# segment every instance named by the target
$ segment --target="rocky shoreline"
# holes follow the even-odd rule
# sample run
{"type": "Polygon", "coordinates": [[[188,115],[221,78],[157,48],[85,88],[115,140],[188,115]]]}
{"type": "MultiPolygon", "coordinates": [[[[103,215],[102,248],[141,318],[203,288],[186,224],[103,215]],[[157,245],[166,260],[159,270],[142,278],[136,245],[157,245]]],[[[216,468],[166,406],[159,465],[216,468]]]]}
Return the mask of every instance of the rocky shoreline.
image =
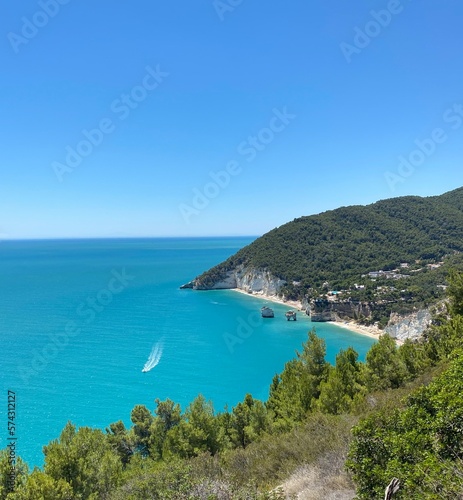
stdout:
{"type": "MultiPolygon", "coordinates": [[[[361,325],[352,321],[330,320],[331,323],[355,333],[361,334],[373,338],[378,339],[379,335],[386,333],[375,326],[361,325]]],[[[305,313],[307,309],[301,301],[286,301],[279,297],[275,296],[268,296],[261,294],[250,293],[240,289],[235,288],[230,290],[236,291],[235,292],[262,299],[267,301],[289,306],[290,308],[299,310],[305,313]]]]}
{"type": "Polygon", "coordinates": [[[387,333],[399,343],[407,339],[418,339],[432,322],[430,310],[425,309],[402,316],[392,313],[389,322],[384,330],[379,329],[376,325],[361,325],[355,319],[369,316],[377,304],[347,301],[331,301],[323,299],[308,301],[298,301],[286,300],[278,295],[281,289],[287,282],[271,275],[269,271],[239,266],[235,269],[231,270],[206,283],[197,278],[181,286],[180,289],[209,290],[229,289],[269,301],[286,305],[294,309],[305,312],[313,322],[332,322],[353,332],[376,338],[383,333],[387,333]]]}

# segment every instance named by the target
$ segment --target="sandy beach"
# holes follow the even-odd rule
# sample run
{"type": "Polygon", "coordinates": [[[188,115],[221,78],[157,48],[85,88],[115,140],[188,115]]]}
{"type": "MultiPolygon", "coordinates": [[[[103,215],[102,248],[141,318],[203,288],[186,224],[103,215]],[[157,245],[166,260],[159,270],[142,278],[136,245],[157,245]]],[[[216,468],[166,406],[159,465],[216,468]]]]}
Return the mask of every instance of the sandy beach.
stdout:
{"type": "Polygon", "coordinates": [[[296,309],[299,311],[303,310],[302,305],[300,301],[284,301],[278,297],[272,296],[267,296],[260,294],[249,293],[241,289],[234,288],[230,290],[249,296],[267,301],[281,304],[289,306],[289,308],[296,309]]]}
{"type": "MultiPolygon", "coordinates": [[[[331,323],[335,325],[346,329],[353,332],[377,339],[384,332],[375,326],[370,326],[360,325],[352,321],[332,321],[331,323]]],[[[260,294],[252,294],[240,289],[230,289],[239,293],[257,298],[270,302],[282,304],[299,311],[303,311],[302,305],[300,301],[286,301],[274,296],[267,296],[260,294]]]]}
{"type": "Polygon", "coordinates": [[[379,335],[383,334],[385,332],[374,326],[360,325],[352,321],[336,321],[332,322],[337,326],[347,329],[352,332],[368,336],[369,337],[378,339],[379,335]]]}

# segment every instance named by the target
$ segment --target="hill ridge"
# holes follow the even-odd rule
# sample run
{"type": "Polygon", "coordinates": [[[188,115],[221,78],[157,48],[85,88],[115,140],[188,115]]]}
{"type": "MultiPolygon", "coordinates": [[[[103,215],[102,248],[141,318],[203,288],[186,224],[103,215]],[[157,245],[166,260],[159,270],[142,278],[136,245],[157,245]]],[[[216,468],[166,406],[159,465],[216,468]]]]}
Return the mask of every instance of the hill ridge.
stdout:
{"type": "Polygon", "coordinates": [[[408,310],[435,302],[444,295],[445,277],[450,267],[463,268],[463,187],[435,196],[406,196],[381,200],[368,205],[350,205],[308,216],[302,216],[271,230],[223,262],[204,272],[184,287],[198,289],[231,288],[243,288],[243,282],[250,286],[247,291],[257,292],[264,273],[268,280],[278,281],[278,289],[274,293],[289,300],[307,300],[323,297],[331,290],[344,290],[343,300],[383,302],[388,301],[408,310]],[[385,279],[379,284],[367,273],[380,270],[397,271],[391,279],[388,274],[378,276],[385,279]],[[253,287],[253,275],[257,284],[253,287]]]}

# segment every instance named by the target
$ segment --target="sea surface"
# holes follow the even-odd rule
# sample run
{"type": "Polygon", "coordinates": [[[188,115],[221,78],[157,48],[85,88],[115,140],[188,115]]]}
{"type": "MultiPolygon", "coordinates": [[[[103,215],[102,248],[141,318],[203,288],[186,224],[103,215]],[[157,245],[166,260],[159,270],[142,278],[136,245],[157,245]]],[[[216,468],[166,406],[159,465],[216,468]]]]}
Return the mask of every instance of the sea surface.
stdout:
{"type": "MultiPolygon", "coordinates": [[[[308,318],[299,313],[297,322],[287,322],[284,316],[287,306],[274,304],[275,318],[263,320],[258,313],[266,301],[232,291],[202,291],[180,290],[179,286],[231,255],[254,239],[236,238],[70,240],[16,241],[0,241],[0,448],[5,448],[8,436],[7,411],[8,390],[16,394],[15,432],[17,453],[31,465],[43,466],[42,446],[57,438],[67,422],[104,429],[112,422],[123,420],[129,427],[131,409],[137,404],[144,404],[152,411],[155,406],[154,400],[169,398],[181,404],[183,410],[200,392],[213,403],[216,411],[231,408],[247,394],[266,400],[272,377],[283,369],[285,362],[293,358],[313,325],[308,318]]],[[[362,360],[374,340],[332,325],[316,323],[317,334],[326,339],[328,360],[333,363],[338,350],[353,345],[362,360]]]]}

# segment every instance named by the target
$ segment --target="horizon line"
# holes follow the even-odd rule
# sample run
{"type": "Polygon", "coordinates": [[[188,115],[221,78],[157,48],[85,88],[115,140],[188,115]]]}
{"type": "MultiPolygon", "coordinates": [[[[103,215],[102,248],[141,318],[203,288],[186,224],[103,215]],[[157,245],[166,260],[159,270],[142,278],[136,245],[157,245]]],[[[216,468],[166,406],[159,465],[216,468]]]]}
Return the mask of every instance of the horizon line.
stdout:
{"type": "Polygon", "coordinates": [[[181,235],[177,236],[81,236],[59,237],[29,237],[7,238],[0,238],[0,243],[4,242],[23,241],[64,241],[87,240],[125,240],[148,239],[194,239],[217,238],[257,238],[263,235],[254,235],[243,234],[241,235],[211,235],[183,236],[181,235]]]}

